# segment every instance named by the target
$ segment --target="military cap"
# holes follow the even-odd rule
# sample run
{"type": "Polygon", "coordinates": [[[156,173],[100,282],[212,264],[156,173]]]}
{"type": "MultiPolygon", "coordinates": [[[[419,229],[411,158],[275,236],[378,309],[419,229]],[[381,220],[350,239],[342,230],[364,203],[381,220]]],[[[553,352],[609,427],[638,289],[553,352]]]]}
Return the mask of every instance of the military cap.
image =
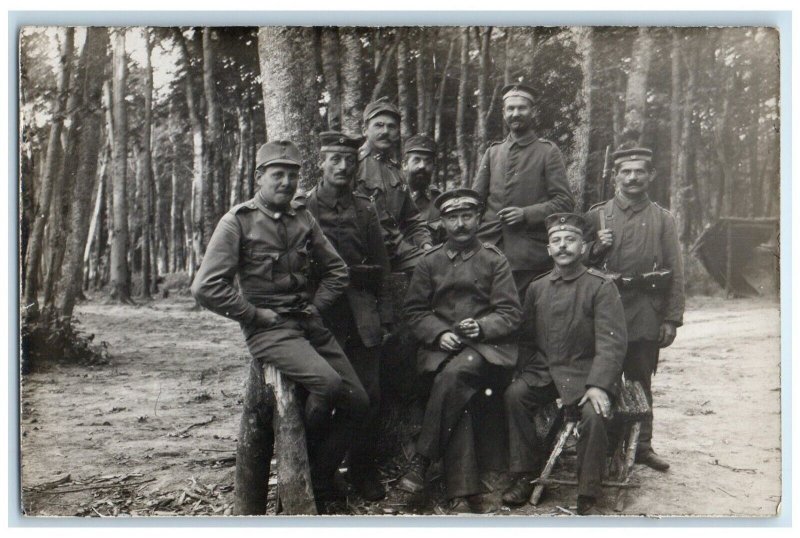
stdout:
{"type": "Polygon", "coordinates": [[[387,97],[382,97],[377,100],[370,103],[365,107],[363,114],[363,122],[366,124],[369,120],[378,115],[384,113],[394,115],[400,122],[401,116],[399,109],[389,101],[387,97]]]}
{"type": "Polygon", "coordinates": [[[292,142],[287,140],[280,140],[276,141],[271,141],[261,146],[257,152],[256,163],[256,168],[274,164],[294,165],[299,167],[302,164],[300,152],[296,145],[292,142]]]}
{"type": "Polygon", "coordinates": [[[471,189],[465,188],[458,188],[443,193],[436,197],[434,201],[434,206],[440,211],[441,216],[449,212],[456,210],[475,208],[481,207],[481,202],[479,193],[471,189]]]}
{"type": "Polygon", "coordinates": [[[405,143],[404,150],[404,154],[411,152],[429,153],[434,155],[435,151],[435,143],[432,138],[424,134],[417,134],[408,138],[408,139],[405,143]]]}
{"type": "Polygon", "coordinates": [[[531,87],[524,84],[516,83],[507,85],[502,88],[501,93],[503,100],[510,97],[523,97],[527,99],[532,103],[534,102],[534,91],[531,87]]]}
{"type": "Polygon", "coordinates": [[[583,235],[586,228],[586,221],[582,215],[573,213],[554,213],[545,218],[545,226],[549,234],[560,231],[572,231],[583,235]]]}
{"type": "Polygon", "coordinates": [[[353,137],[338,131],[327,131],[319,133],[321,147],[320,152],[342,152],[357,153],[361,143],[360,138],[353,137]]]}
{"type": "Polygon", "coordinates": [[[644,161],[651,162],[653,154],[652,150],[642,147],[630,147],[632,148],[619,149],[612,154],[614,165],[619,165],[620,163],[632,161],[644,161]]]}

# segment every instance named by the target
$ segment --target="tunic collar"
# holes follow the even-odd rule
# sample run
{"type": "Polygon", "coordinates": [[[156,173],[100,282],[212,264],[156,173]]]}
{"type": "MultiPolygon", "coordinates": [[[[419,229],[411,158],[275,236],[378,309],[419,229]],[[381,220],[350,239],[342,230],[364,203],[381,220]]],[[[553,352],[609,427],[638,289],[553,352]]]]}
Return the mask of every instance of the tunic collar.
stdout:
{"type": "Polygon", "coordinates": [[[359,161],[363,160],[367,157],[370,156],[377,161],[386,163],[386,164],[395,168],[399,168],[399,164],[390,153],[384,153],[371,146],[368,140],[360,147],[358,154],[359,161]]]}
{"type": "Polygon", "coordinates": [[[529,145],[534,142],[538,138],[535,131],[532,129],[520,137],[516,137],[512,132],[510,132],[507,139],[512,147],[515,144],[523,147],[529,145]]]}
{"type": "Polygon", "coordinates": [[[633,212],[639,212],[650,204],[649,196],[645,195],[642,200],[633,201],[626,198],[619,194],[615,196],[615,202],[618,207],[623,210],[627,212],[630,208],[633,212]]]}
{"type": "Polygon", "coordinates": [[[575,280],[586,272],[587,268],[583,265],[579,263],[578,267],[570,271],[566,274],[562,274],[559,266],[554,267],[549,277],[550,281],[555,281],[561,279],[567,282],[575,280]]]}
{"type": "Polygon", "coordinates": [[[313,190],[319,202],[330,208],[334,208],[338,205],[342,208],[348,208],[353,204],[352,194],[343,196],[330,196],[329,193],[317,186],[313,190]]]}
{"type": "Polygon", "coordinates": [[[290,205],[286,207],[278,207],[267,203],[263,198],[259,191],[254,198],[255,204],[261,211],[274,220],[278,220],[285,214],[292,216],[296,216],[296,212],[290,205]]]}
{"type": "Polygon", "coordinates": [[[480,242],[476,238],[472,245],[464,249],[458,249],[451,245],[450,241],[447,241],[444,248],[446,254],[451,261],[460,254],[463,261],[465,261],[472,257],[479,249],[481,246],[480,242]]]}

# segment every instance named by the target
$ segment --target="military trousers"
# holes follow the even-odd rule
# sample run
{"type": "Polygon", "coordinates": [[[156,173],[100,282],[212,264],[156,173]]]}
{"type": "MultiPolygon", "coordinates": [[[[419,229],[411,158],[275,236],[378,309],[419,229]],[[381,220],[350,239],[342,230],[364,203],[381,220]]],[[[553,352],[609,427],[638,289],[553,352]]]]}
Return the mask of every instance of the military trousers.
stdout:
{"type": "Polygon", "coordinates": [[[249,335],[246,342],[252,356],[258,361],[272,365],[289,379],[299,384],[308,394],[305,404],[306,437],[313,482],[324,488],[330,486],[334,474],[352,444],[355,431],[369,414],[369,398],[350,362],[333,336],[318,316],[294,317],[282,316],[278,324],[267,329],[259,329],[249,335]]]}
{"type": "MultiPolygon", "coordinates": [[[[509,426],[510,471],[518,473],[538,473],[542,462],[548,457],[549,447],[543,446],[537,434],[534,419],[539,408],[555,400],[559,395],[553,383],[543,387],[531,386],[522,379],[515,379],[505,392],[506,413],[509,426]]],[[[608,420],[596,412],[588,401],[580,409],[580,419],[578,423],[577,463],[578,495],[597,497],[601,495],[602,488],[601,484],[608,447],[608,420]]]]}
{"type": "Polygon", "coordinates": [[[492,367],[480,354],[470,348],[465,348],[447,361],[434,375],[426,404],[422,426],[416,445],[416,451],[432,461],[443,459],[448,498],[480,493],[482,489],[480,481],[473,423],[473,415],[470,411],[469,404],[473,397],[485,384],[492,367]]]}
{"type": "MultiPolygon", "coordinates": [[[[645,393],[649,405],[652,411],[653,406],[652,389],[652,378],[656,371],[660,350],[658,341],[635,341],[628,343],[627,351],[623,364],[623,373],[626,380],[639,381],[645,393]]],[[[642,421],[638,447],[636,451],[640,454],[652,450],[653,416],[652,414],[642,421]]]]}

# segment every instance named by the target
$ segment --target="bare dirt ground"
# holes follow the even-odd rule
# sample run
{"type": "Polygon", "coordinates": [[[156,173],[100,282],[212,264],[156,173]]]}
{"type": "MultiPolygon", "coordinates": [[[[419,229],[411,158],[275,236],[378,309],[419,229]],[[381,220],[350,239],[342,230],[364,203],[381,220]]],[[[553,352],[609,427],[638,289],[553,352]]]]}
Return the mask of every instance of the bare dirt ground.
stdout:
{"type": "MultiPolygon", "coordinates": [[[[231,513],[235,446],[247,356],[238,325],[206,312],[191,311],[192,301],[182,296],[133,307],[87,302],[77,309],[82,329],[108,343],[111,359],[107,365],[56,364],[35,370],[23,380],[21,388],[21,474],[23,510],[26,515],[122,516],[127,515],[226,515],[231,513]]],[[[773,516],[779,511],[781,499],[779,305],[768,300],[730,300],[697,298],[690,301],[685,321],[673,346],[664,351],[654,383],[656,428],[654,446],[673,466],[665,475],[637,464],[633,480],[641,485],[630,493],[624,515],[773,516]]],[[[566,487],[551,491],[539,507],[497,508],[496,515],[563,515],[574,503],[574,489],[566,487]]],[[[353,513],[408,513],[391,492],[388,500],[353,513]]]]}

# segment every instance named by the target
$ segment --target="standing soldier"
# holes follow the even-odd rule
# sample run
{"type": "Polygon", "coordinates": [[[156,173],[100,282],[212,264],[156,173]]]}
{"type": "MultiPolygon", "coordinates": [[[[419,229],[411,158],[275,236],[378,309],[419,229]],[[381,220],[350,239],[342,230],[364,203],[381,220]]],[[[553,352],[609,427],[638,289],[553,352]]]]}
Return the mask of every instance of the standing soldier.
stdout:
{"type": "Polygon", "coordinates": [[[455,512],[478,512],[482,510],[479,495],[482,491],[475,445],[475,435],[469,405],[474,395],[488,384],[498,369],[512,369],[517,359],[516,330],[520,322],[521,309],[509,266],[504,255],[492,244],[482,244],[477,238],[480,204],[477,193],[469,189],[457,189],[442,194],[435,200],[447,232],[447,241],[426,253],[417,265],[408,290],[405,311],[411,329],[422,344],[418,354],[418,370],[433,381],[425,409],[424,418],[409,471],[401,478],[398,488],[416,494],[424,489],[426,472],[430,462],[443,458],[447,495],[455,512]]]}
{"type": "Polygon", "coordinates": [[[407,140],[404,147],[404,156],[402,168],[411,192],[411,197],[419,211],[422,220],[426,223],[435,245],[441,243],[445,240],[445,234],[438,211],[432,203],[441,192],[437,186],[432,184],[435,161],[435,143],[432,138],[424,134],[417,134],[407,140]]]}
{"type": "Polygon", "coordinates": [[[503,87],[503,117],[510,131],[506,139],[491,145],[484,155],[473,185],[486,206],[480,238],[498,246],[505,254],[513,272],[515,282],[521,298],[532,279],[552,268],[552,261],[546,251],[547,234],[544,224],[545,217],[553,213],[573,211],[574,201],[567,181],[565,165],[561,153],[554,143],[537,136],[533,128],[533,89],[521,84],[514,84],[503,87]]]}
{"type": "Polygon", "coordinates": [[[363,498],[372,502],[386,495],[374,461],[376,421],[380,400],[379,372],[381,344],[385,335],[391,332],[392,312],[388,289],[383,285],[390,272],[388,256],[382,238],[381,229],[375,209],[368,198],[362,194],[353,192],[359,140],[337,132],[322,132],[320,136],[322,178],[320,184],[307,193],[303,203],[297,199],[296,208],[301,202],[313,214],[328,239],[348,266],[351,284],[323,315],[325,322],[345,352],[370,398],[370,412],[367,420],[361,425],[349,454],[348,478],[363,498]]]}
{"type": "Polygon", "coordinates": [[[538,408],[560,397],[566,407],[580,417],[578,427],[578,513],[583,516],[590,512],[601,492],[601,483],[608,443],[607,426],[611,405],[621,374],[626,342],[624,316],[619,294],[611,279],[594,269],[586,269],[581,259],[587,248],[584,240],[585,222],[582,216],[573,214],[553,214],[546,219],[549,235],[548,251],[556,263],[553,271],[530,284],[525,296],[520,359],[514,381],[505,392],[506,412],[508,417],[511,467],[516,479],[502,497],[506,504],[517,505],[527,502],[534,488],[532,481],[537,478],[547,450],[538,438],[534,421],[538,408]]]}
{"type": "MultiPolygon", "coordinates": [[[[312,482],[316,499],[323,510],[327,501],[342,498],[334,483],[335,473],[352,441],[353,433],[367,415],[369,399],[349,361],[331,333],[323,324],[320,314],[332,305],[348,284],[347,267],[328,241],[311,213],[303,209],[294,210],[290,205],[298,184],[301,160],[298,148],[291,141],[274,141],[261,146],[257,153],[255,179],[260,188],[254,198],[231,209],[218,223],[191,288],[193,296],[206,308],[240,323],[254,362],[248,384],[263,384],[262,363],[271,364],[288,378],[302,385],[309,392],[304,411],[312,482]],[[318,278],[316,292],[311,295],[307,289],[313,266],[318,278]]],[[[236,506],[239,514],[265,514],[270,451],[259,446],[270,439],[271,425],[264,420],[258,402],[247,401],[243,412],[236,463],[236,487],[252,493],[246,506],[236,506]],[[255,446],[246,446],[244,432],[251,430],[256,423],[255,446]]],[[[248,386],[247,395],[260,393],[248,386]]]]}
{"type": "Polygon", "coordinates": [[[432,242],[431,236],[412,199],[407,185],[403,179],[399,165],[392,154],[399,139],[399,125],[401,117],[398,108],[383,98],[367,105],[363,113],[364,133],[366,141],[358,152],[359,164],[357,190],[369,197],[376,207],[384,233],[384,238],[393,271],[411,271],[423,252],[431,248],[432,242]]]}
{"type": "MultiPolygon", "coordinates": [[[[614,275],[621,294],[627,324],[628,346],[623,368],[626,379],[640,381],[652,409],[651,379],[656,371],[660,348],[670,346],[676,337],[676,330],[682,323],[685,303],[683,265],[674,217],[649,199],[647,191],[656,174],[652,166],[652,150],[627,143],[613,153],[615,182],[617,189],[615,198],[593,206],[586,215],[592,228],[589,256],[589,263],[614,275]]],[[[636,460],[662,472],[669,468],[669,464],[658,456],[652,449],[652,416],[642,424],[636,460]]]]}

